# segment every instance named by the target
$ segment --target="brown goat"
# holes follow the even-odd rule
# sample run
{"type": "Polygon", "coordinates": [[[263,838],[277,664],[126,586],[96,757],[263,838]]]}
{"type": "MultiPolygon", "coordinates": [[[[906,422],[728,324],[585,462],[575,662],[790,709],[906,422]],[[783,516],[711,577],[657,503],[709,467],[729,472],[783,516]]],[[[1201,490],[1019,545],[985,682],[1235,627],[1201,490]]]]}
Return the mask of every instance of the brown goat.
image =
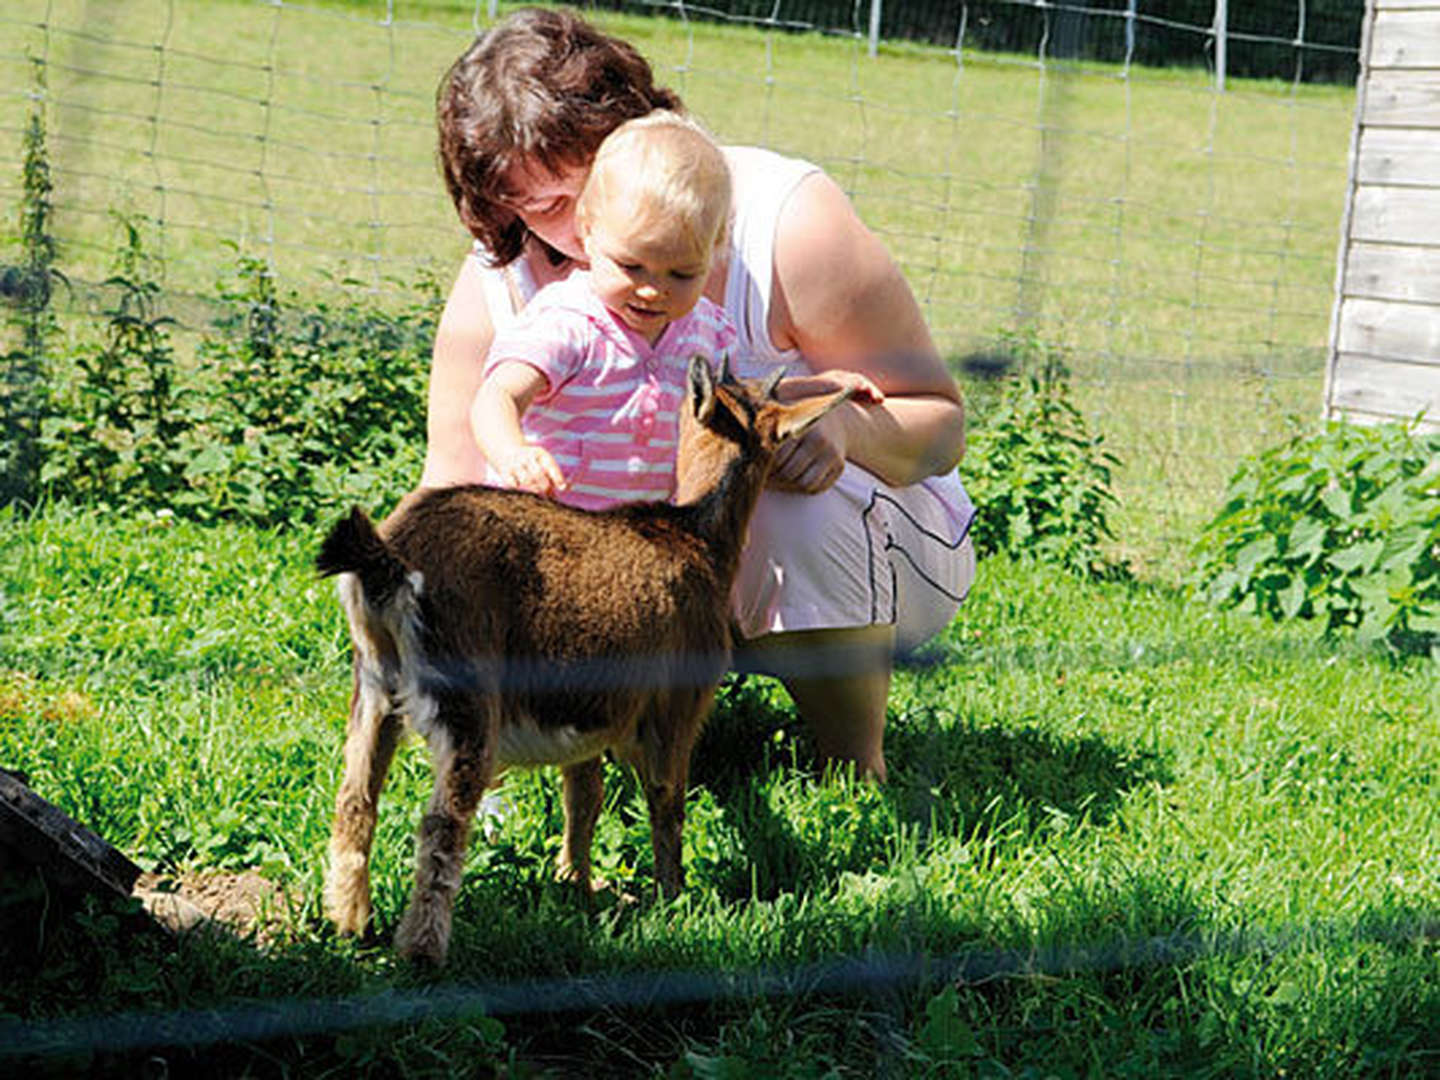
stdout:
{"type": "Polygon", "coordinates": [[[316,562],[322,574],[337,574],[355,652],[355,686],[332,834],[325,903],[341,933],[360,933],[371,915],[368,866],[379,796],[405,717],[428,740],[435,774],[434,790],[419,831],[415,889],[394,941],[401,954],[439,964],[445,959],[472,819],[486,786],[505,765],[561,765],[565,824],[559,871],[589,891],[591,841],[603,798],[601,756],[606,750],[637,768],[649,803],[656,881],[667,896],[682,888],[681,839],[690,754],[730,656],[729,596],[751,516],[777,450],[850,395],[845,390],[784,405],[774,398],[776,377],[759,387],[715,375],[699,356],[690,363],[678,454],[676,503],[632,503],[601,512],[580,511],[531,494],[471,486],[423,491],[409,499],[377,530],[359,509],[333,527],[316,562]]]}

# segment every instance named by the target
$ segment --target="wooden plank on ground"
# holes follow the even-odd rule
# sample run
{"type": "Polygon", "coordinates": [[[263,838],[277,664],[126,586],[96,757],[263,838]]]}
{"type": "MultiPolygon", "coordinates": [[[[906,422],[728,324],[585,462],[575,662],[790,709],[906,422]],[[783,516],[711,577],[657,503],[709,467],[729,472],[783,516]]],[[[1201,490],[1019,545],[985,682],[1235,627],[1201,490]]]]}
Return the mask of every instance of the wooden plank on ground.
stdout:
{"type": "Polygon", "coordinates": [[[74,820],[30,789],[18,774],[0,769],[0,842],[28,861],[50,872],[63,887],[86,891],[106,891],[128,897],[140,873],[139,867],[87,827],[74,820]]]}

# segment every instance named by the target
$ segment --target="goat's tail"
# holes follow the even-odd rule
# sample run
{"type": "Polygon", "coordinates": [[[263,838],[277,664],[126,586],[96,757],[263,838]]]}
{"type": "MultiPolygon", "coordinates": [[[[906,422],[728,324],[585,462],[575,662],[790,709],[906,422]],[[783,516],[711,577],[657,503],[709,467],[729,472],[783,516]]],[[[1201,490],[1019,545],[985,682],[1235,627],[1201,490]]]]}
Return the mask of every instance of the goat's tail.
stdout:
{"type": "Polygon", "coordinates": [[[359,507],[354,507],[348,516],[337,522],[323,542],[316,560],[317,569],[322,576],[353,572],[358,579],[367,604],[377,611],[386,607],[409,581],[409,569],[386,544],[369,518],[359,507]]]}

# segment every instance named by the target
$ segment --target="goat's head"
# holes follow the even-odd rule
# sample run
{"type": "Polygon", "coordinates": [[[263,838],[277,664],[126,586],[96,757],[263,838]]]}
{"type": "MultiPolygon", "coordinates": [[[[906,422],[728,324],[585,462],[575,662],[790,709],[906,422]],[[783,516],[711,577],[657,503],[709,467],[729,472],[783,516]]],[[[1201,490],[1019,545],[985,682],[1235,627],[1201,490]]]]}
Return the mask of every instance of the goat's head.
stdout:
{"type": "Polygon", "coordinates": [[[718,379],[706,359],[697,355],[690,360],[686,401],[681,411],[677,469],[676,504],[695,502],[715,487],[737,457],[762,462],[762,473],[767,473],[777,450],[788,440],[797,437],[852,395],[850,388],[783,404],[774,394],[784,371],[779,368],[763,380],[738,380],[729,373],[728,358],[723,359],[718,379]]]}

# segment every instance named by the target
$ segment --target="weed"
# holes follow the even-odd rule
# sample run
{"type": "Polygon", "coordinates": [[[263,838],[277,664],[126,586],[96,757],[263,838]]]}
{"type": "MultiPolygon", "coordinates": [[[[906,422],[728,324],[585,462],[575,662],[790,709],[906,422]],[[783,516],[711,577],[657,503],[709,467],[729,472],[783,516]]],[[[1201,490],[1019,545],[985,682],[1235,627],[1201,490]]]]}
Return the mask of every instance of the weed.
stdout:
{"type": "Polygon", "coordinates": [[[986,422],[973,433],[961,473],[978,508],[972,534],[980,555],[1001,551],[1055,563],[1080,574],[1098,577],[1123,577],[1128,571],[1105,556],[1102,543],[1113,538],[1108,515],[1116,500],[1111,488],[1117,457],[1104,448],[1104,436],[1091,432],[1082,413],[1072,402],[1063,351],[1026,336],[1012,334],[1005,338],[1005,348],[1019,360],[1017,374],[1005,376],[1007,385],[986,422]]]}
{"type": "Polygon", "coordinates": [[[20,205],[20,264],[3,269],[3,294],[13,308],[7,321],[19,332],[19,342],[5,351],[0,377],[0,483],[0,505],[33,502],[39,491],[41,451],[39,429],[48,404],[45,389],[48,344],[57,323],[50,303],[54,284],[65,280],[56,267],[57,245],[53,230],[53,186],[45,137],[43,68],[37,65],[32,109],[23,135],[22,193],[20,205]]]}
{"type": "Polygon", "coordinates": [[[160,267],[145,253],[140,225],[122,218],[123,239],[108,280],[103,342],[74,354],[42,429],[44,488],[52,498],[127,510],[162,511],[202,521],[241,520],[264,526],[311,521],[351,503],[391,505],[414,485],[424,438],[424,382],[437,302],[433,282],[421,281],[413,305],[395,314],[374,311],[362,303],[302,305],[282,293],[267,264],[242,255],[218,289],[221,314],[199,344],[193,365],[178,365],[169,333],[173,321],[160,311],[160,267]]]}
{"type": "Polygon", "coordinates": [[[183,481],[184,458],[182,444],[184,395],[177,383],[178,372],[168,331],[173,321],[159,312],[161,289],[156,266],[145,253],[138,223],[120,218],[124,238],[115,258],[114,270],[104,283],[112,298],[103,311],[105,336],[101,344],[75,354],[71,369],[55,373],[59,391],[41,429],[44,463],[40,478],[51,496],[113,509],[169,504],[183,481]]]}
{"type": "Polygon", "coordinates": [[[1226,606],[1241,606],[1270,619],[1316,619],[1325,633],[1351,630],[1363,641],[1383,640],[1400,651],[1426,651],[1440,641],[1440,434],[1421,435],[1409,423],[1362,427],[1331,420],[1317,432],[1299,433],[1279,446],[1245,459],[1229,482],[1225,503],[1204,529],[1196,548],[1195,587],[1211,600],[1226,606]]]}

